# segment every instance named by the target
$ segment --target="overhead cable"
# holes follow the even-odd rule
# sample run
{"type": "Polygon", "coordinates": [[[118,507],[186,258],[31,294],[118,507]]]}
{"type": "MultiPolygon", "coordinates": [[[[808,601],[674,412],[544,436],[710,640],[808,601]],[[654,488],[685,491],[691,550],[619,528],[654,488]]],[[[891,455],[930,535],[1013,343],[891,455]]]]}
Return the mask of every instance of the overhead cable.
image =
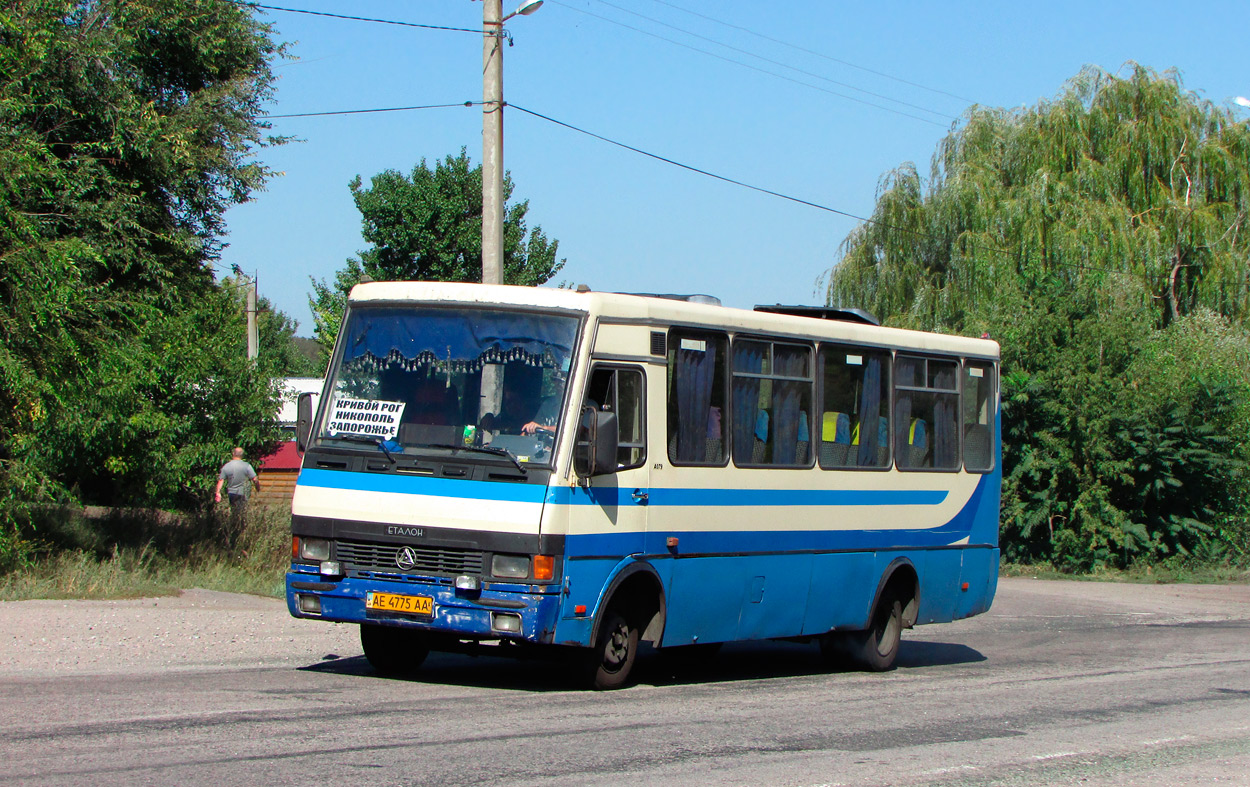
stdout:
{"type": "Polygon", "coordinates": [[[805,48],[783,40],[771,37],[748,28],[730,23],[718,18],[691,10],[665,0],[653,0],[651,1],[677,10],[748,34],[789,48],[906,85],[949,97],[969,104],[980,103],[973,99],[911,81],[897,76],[834,57],[822,52],[805,48]]]}
{"type": "MultiPolygon", "coordinates": [[[[730,50],[786,69],[873,97],[925,112],[949,120],[957,120],[955,116],[858,87],[854,85],[836,80],[815,72],[808,71],[717,40],[645,15],[606,0],[597,0],[602,4],[653,23],[730,50]]],[[[553,0],[554,4],[565,5],[557,0],[553,0]]]]}
{"type": "Polygon", "coordinates": [[[384,19],[363,17],[293,8],[280,7],[251,2],[247,0],[227,0],[237,5],[266,10],[333,18],[338,19],[376,23],[425,29],[482,34],[482,30],[415,23],[384,19]]]}
{"type": "Polygon", "coordinates": [[[745,68],[845,99],[857,103],[916,120],[945,129],[948,125],[933,120],[832,90],[762,68],[697,47],[582,9],[571,6],[558,0],[549,0],[554,4],[659,40],[745,68]]]}
{"type": "Polygon", "coordinates": [[[459,103],[432,105],[393,107],[346,110],[286,114],[272,114],[264,116],[268,119],[293,118],[347,115],[394,112],[461,107],[470,107],[483,102],[464,101],[459,103]]]}

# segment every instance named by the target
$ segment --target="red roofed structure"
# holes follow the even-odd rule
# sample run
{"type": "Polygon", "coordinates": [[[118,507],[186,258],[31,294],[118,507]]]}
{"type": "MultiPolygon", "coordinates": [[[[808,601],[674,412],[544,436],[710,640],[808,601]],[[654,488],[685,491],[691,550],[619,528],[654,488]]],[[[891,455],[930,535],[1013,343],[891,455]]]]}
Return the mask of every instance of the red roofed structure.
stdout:
{"type": "Polygon", "coordinates": [[[253,496],[253,502],[268,505],[289,507],[293,494],[302,458],[297,450],[295,441],[280,443],[277,450],[271,454],[260,459],[257,464],[257,471],[261,487],[253,496]]]}

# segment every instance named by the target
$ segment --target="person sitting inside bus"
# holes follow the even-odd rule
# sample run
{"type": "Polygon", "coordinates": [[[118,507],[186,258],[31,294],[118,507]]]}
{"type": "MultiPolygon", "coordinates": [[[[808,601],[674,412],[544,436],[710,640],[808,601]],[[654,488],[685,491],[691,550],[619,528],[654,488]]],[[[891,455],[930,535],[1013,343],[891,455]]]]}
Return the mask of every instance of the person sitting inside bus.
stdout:
{"type": "Polygon", "coordinates": [[[531,386],[505,384],[503,391],[503,399],[499,413],[488,413],[480,420],[480,428],[486,431],[507,434],[533,435],[541,431],[554,432],[559,414],[559,398],[552,396],[540,397],[536,388],[531,386]]]}

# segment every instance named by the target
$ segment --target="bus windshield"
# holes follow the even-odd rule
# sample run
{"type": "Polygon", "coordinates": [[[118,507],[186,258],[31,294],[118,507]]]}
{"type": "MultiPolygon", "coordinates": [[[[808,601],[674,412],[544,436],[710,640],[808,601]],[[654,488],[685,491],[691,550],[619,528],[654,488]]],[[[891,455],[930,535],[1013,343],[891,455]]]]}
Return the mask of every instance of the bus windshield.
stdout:
{"type": "Polygon", "coordinates": [[[430,449],[473,448],[505,449],[518,462],[548,466],[565,394],[579,322],[577,317],[518,311],[456,307],[377,307],[354,307],[344,325],[317,440],[318,444],[360,448],[371,443],[388,455],[421,453],[430,449]]]}

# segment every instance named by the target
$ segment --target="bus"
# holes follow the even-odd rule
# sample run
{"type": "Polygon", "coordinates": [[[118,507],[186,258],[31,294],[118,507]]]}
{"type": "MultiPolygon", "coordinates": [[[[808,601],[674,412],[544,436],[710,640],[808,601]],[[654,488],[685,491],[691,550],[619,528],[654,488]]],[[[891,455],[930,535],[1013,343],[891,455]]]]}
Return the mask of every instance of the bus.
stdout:
{"type": "Polygon", "coordinates": [[[353,287],[316,410],[303,398],[297,439],[304,456],[292,503],[292,560],[286,579],[287,608],[296,617],[359,624],[363,655],[380,674],[414,671],[432,650],[520,653],[542,648],[574,657],[591,688],[615,689],[628,683],[640,646],[711,654],[718,643],[771,639],[817,642],[822,658],[878,671],[893,668],[904,628],[966,618],[989,609],[997,586],[1000,472],[998,346],[994,341],[881,327],[866,312],[810,307],[726,308],[709,296],[646,295],[442,282],[379,282],[353,287]]]}

